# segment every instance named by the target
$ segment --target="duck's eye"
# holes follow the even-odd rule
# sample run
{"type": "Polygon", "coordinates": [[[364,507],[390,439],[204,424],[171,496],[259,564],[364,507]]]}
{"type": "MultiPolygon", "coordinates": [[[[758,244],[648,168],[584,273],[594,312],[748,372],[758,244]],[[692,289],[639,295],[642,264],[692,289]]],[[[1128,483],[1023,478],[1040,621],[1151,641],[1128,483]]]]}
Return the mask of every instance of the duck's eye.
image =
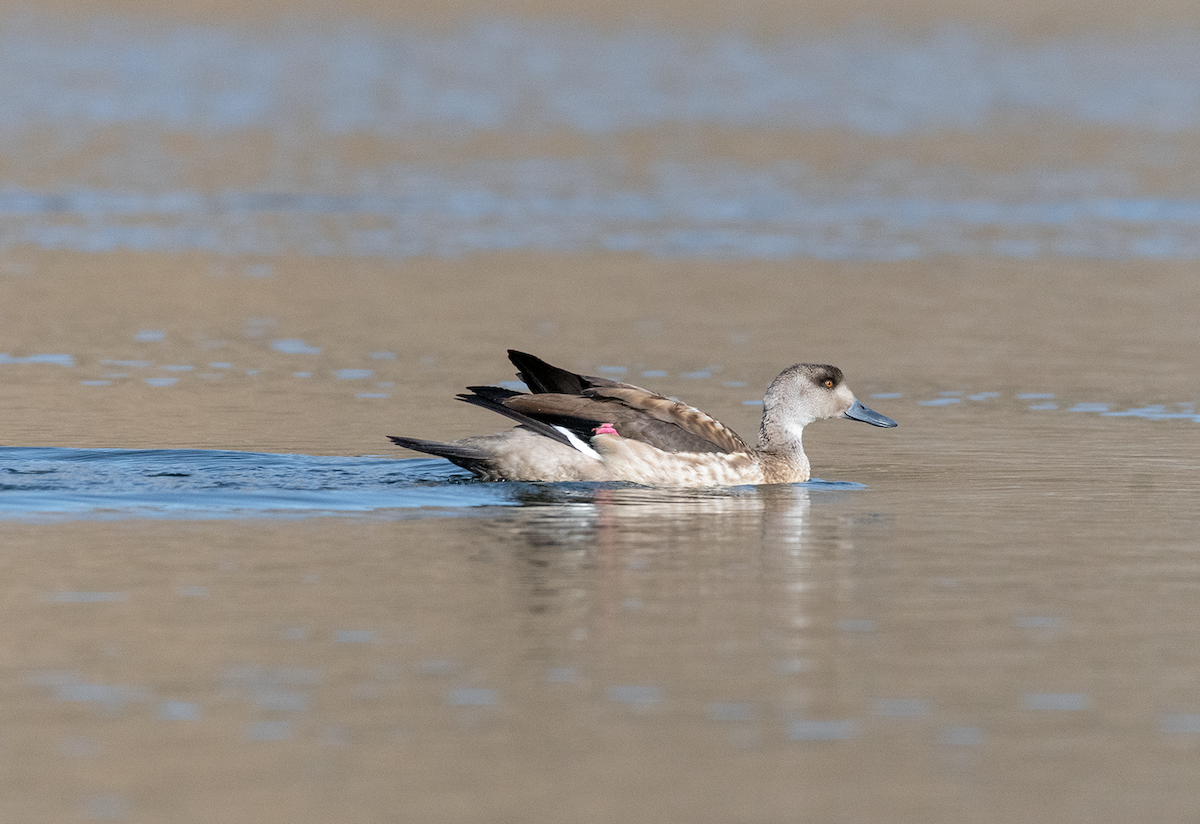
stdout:
{"type": "Polygon", "coordinates": [[[824,381],[824,385],[828,388],[833,388],[834,386],[834,381],[831,379],[827,379],[824,381]]]}

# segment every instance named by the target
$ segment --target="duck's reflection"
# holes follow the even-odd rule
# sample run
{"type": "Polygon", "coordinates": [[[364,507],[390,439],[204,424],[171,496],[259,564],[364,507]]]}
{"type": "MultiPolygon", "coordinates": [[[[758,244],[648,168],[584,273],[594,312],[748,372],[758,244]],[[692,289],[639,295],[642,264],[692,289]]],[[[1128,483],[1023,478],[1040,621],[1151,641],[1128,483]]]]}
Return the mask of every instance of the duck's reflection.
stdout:
{"type": "Polygon", "coordinates": [[[567,667],[618,682],[657,677],[692,685],[709,682],[704,692],[736,701],[749,684],[770,685],[769,711],[786,719],[843,717],[848,679],[842,659],[873,631],[874,619],[859,579],[853,492],[806,485],[779,485],[710,492],[679,492],[633,488],[595,488],[571,490],[567,500],[542,498],[511,513],[502,523],[492,522],[493,536],[506,546],[515,576],[511,581],[522,603],[528,653],[554,671],[567,667]]]}

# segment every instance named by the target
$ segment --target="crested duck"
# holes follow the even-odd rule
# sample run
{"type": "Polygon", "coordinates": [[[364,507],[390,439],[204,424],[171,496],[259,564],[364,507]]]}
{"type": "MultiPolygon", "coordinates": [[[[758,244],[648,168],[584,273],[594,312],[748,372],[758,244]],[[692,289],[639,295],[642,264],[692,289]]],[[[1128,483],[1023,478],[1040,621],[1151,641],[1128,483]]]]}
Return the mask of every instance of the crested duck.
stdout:
{"type": "Polygon", "coordinates": [[[507,351],[529,393],[492,386],[473,386],[456,398],[517,420],[519,427],[497,435],[471,437],[447,443],[395,436],[389,439],[401,447],[445,458],[487,480],[540,481],[620,481],[659,486],[710,486],[804,482],[810,478],[810,466],[801,444],[803,426],[818,420],[841,417],[892,428],[898,423],[862,405],[846,385],[841,370],[833,366],[801,363],[786,369],[768,386],[757,444],[752,446],[715,418],[682,402],[630,384],[569,372],[523,352],[507,351]]]}

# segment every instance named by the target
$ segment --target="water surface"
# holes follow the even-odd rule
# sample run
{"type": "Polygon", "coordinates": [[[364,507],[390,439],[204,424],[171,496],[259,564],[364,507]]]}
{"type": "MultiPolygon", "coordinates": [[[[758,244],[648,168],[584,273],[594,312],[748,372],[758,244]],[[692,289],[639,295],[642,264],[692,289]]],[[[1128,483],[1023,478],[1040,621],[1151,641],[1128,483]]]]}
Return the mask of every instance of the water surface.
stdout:
{"type": "Polygon", "coordinates": [[[271,4],[254,23],[218,6],[188,14],[6,11],[0,39],[0,444],[0,559],[5,583],[0,815],[4,821],[1069,822],[1189,822],[1199,814],[1200,636],[1197,259],[1200,16],[1142,1],[1073,13],[922,5],[911,12],[805,3],[719,15],[664,4],[599,21],[548,7],[429,20],[401,7],[322,20],[271,4]],[[894,431],[831,420],[805,430],[816,481],[796,486],[679,491],[619,485],[478,483],[447,463],[394,450],[387,434],[448,439],[503,429],[507,422],[452,399],[466,385],[513,381],[507,347],[683,398],[752,437],[767,382],[794,361],[837,363],[862,401],[901,423],[894,431]]]}

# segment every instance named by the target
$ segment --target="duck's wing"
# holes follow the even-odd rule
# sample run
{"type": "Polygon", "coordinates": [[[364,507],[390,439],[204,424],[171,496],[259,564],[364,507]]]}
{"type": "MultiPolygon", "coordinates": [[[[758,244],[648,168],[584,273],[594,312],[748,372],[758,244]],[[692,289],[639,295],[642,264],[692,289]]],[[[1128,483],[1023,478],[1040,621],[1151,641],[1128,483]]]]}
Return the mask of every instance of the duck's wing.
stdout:
{"type": "Polygon", "coordinates": [[[572,442],[572,435],[563,431],[564,427],[572,432],[582,432],[584,438],[590,437],[592,427],[588,427],[589,421],[573,419],[558,420],[553,416],[540,417],[528,414],[518,406],[510,405],[510,401],[517,398],[528,398],[533,396],[496,386],[475,386],[468,388],[469,392],[456,395],[457,399],[501,414],[513,420],[530,431],[574,448],[579,449],[578,441],[572,442]]]}
{"type": "Polygon", "coordinates": [[[604,403],[606,409],[621,407],[628,411],[622,415],[631,432],[627,436],[620,425],[616,426],[619,434],[641,440],[670,452],[708,451],[733,453],[751,451],[750,447],[738,434],[714,417],[681,401],[630,384],[617,384],[609,387],[596,387],[585,392],[585,396],[604,403]]]}
{"type": "Polygon", "coordinates": [[[492,387],[469,387],[471,394],[460,395],[459,399],[504,414],[537,431],[531,422],[550,427],[561,441],[563,428],[586,440],[591,437],[595,428],[604,423],[612,424],[621,436],[643,442],[667,452],[749,452],[750,448],[737,434],[713,417],[691,406],[643,388],[602,378],[580,375],[553,366],[531,355],[510,349],[509,355],[532,394],[519,393],[492,387]]]}
{"type": "Polygon", "coordinates": [[[554,366],[530,354],[510,349],[508,353],[509,359],[518,370],[518,376],[534,394],[550,393],[555,394],[579,395],[589,388],[603,386],[618,386],[622,384],[608,379],[578,374],[554,366]]]}

